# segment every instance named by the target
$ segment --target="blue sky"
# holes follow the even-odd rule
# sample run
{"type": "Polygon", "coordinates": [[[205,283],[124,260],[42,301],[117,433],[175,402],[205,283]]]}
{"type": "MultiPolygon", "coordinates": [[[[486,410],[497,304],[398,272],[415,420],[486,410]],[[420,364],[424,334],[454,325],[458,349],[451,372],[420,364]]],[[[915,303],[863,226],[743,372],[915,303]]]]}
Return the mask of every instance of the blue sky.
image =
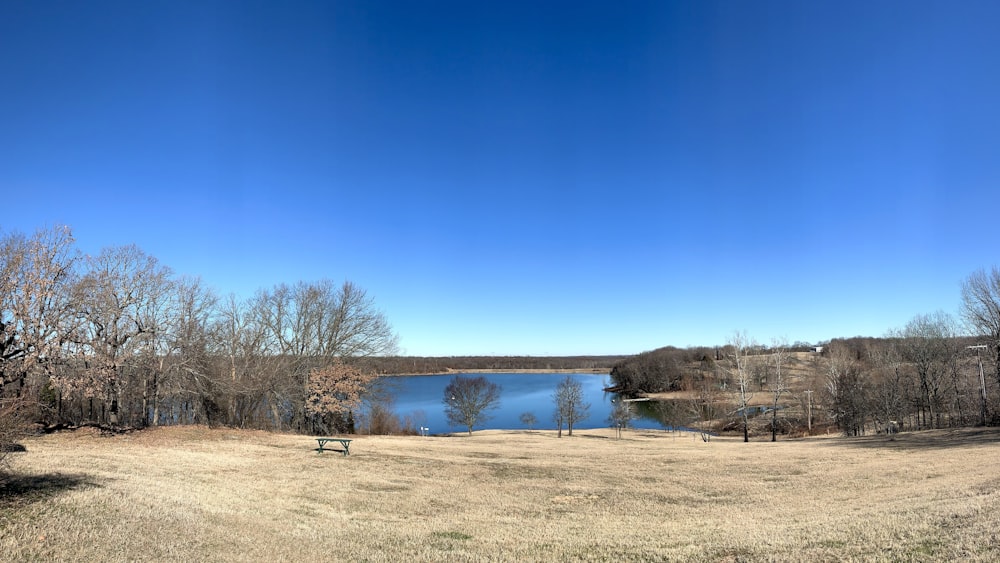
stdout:
{"type": "Polygon", "coordinates": [[[765,343],[775,336],[813,342],[839,336],[880,335],[923,312],[958,312],[961,281],[976,269],[997,264],[1000,157],[1000,2],[711,2],[648,2],[48,1],[0,0],[0,230],[29,232],[42,225],[69,224],[85,252],[133,242],[178,273],[198,276],[221,293],[244,295],[283,282],[349,279],[366,289],[399,332],[403,353],[413,355],[510,354],[547,355],[635,353],[665,345],[714,345],[741,329],[765,343]]]}

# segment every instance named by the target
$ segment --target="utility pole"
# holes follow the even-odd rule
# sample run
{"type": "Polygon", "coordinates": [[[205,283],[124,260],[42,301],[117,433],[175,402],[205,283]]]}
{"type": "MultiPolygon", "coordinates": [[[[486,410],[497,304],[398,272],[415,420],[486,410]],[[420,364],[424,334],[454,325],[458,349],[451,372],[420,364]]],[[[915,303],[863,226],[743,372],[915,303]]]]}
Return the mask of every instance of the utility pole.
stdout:
{"type": "Polygon", "coordinates": [[[977,358],[980,375],[981,407],[981,423],[984,427],[986,425],[987,411],[987,397],[983,365],[981,359],[981,350],[986,348],[986,345],[971,345],[966,347],[966,349],[975,349],[977,354],[977,358]]]}

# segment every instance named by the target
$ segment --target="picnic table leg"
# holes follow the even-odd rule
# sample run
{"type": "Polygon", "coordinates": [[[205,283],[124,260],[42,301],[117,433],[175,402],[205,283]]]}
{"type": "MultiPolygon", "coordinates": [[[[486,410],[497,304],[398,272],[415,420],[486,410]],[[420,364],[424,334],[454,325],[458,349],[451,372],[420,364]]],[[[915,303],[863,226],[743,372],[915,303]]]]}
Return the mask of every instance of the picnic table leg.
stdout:
{"type": "Polygon", "coordinates": [[[344,447],[343,455],[348,457],[349,453],[349,441],[343,441],[342,443],[344,447]]]}

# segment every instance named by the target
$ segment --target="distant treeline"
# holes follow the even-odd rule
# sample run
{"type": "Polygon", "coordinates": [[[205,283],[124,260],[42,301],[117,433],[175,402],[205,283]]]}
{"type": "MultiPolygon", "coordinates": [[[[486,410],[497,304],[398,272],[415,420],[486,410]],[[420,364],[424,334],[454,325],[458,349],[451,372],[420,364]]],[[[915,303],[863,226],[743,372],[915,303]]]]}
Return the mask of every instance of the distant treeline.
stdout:
{"type": "MultiPolygon", "coordinates": [[[[642,393],[656,393],[682,390],[685,386],[685,380],[697,372],[711,372],[716,362],[723,359],[729,351],[729,346],[679,348],[671,346],[667,346],[624,358],[613,365],[610,375],[614,386],[622,392],[631,395],[642,393]]],[[[796,353],[808,351],[813,347],[807,343],[797,342],[786,349],[796,353]]],[[[753,354],[767,354],[771,350],[765,345],[756,345],[753,354]]]]}
{"type": "Polygon", "coordinates": [[[528,356],[461,356],[439,357],[416,357],[395,356],[365,358],[364,365],[381,375],[422,374],[444,373],[467,370],[608,370],[613,366],[625,360],[628,356],[566,356],[550,357],[528,356]]]}
{"type": "Polygon", "coordinates": [[[683,392],[676,395],[699,425],[719,430],[733,429],[733,419],[750,411],[752,417],[769,414],[757,427],[758,432],[779,424],[779,432],[799,432],[830,425],[849,435],[905,430],[1000,424],[1000,377],[990,336],[965,336],[952,316],[940,313],[916,316],[902,328],[889,331],[885,337],[859,337],[834,339],[819,347],[800,345],[767,347],[751,341],[737,349],[732,346],[685,348],[665,347],[621,360],[611,370],[611,379],[620,392],[633,396],[648,393],[683,392]],[[793,359],[791,352],[818,352],[793,359]]]}

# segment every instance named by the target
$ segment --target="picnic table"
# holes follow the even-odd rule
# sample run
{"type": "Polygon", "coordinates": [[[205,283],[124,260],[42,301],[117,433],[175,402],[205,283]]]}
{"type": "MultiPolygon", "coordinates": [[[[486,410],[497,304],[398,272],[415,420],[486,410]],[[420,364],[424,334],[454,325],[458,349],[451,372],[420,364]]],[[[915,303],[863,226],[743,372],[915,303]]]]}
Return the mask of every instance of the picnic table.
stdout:
{"type": "Polygon", "coordinates": [[[328,437],[316,437],[319,446],[317,450],[318,454],[322,454],[325,451],[340,451],[344,456],[348,456],[351,439],[328,437]],[[324,446],[330,442],[339,442],[343,448],[342,450],[333,450],[331,447],[324,450],[324,446]]]}

